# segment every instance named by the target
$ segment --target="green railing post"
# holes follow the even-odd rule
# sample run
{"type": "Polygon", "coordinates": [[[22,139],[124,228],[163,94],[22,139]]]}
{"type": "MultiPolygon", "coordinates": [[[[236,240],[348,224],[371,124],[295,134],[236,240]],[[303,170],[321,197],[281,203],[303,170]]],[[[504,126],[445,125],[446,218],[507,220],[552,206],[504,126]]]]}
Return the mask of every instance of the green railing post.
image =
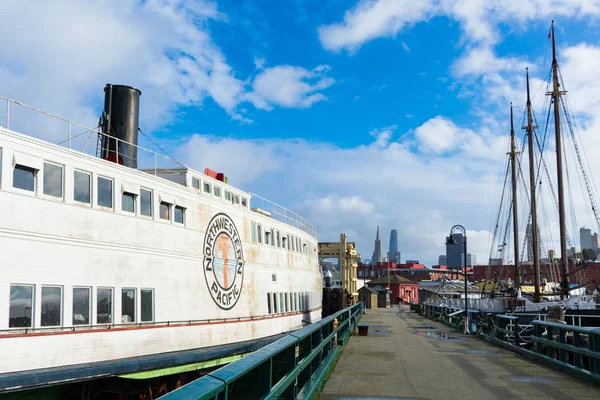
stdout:
{"type": "MultiPolygon", "coordinates": [[[[566,336],[567,332],[566,329],[559,329],[558,335],[559,337],[559,343],[564,345],[568,344],[566,342],[566,336]]],[[[567,362],[566,354],[566,350],[563,347],[559,348],[559,360],[562,362],[567,362]]]]}
{"type": "MultiPolygon", "coordinates": [[[[579,353],[574,353],[576,352],[573,353],[574,359],[574,366],[578,368],[582,368],[582,355],[579,353]]],[[[580,333],[578,332],[574,332],[573,338],[575,347],[580,348],[581,346],[581,340],[580,333]]]]}
{"type": "Polygon", "coordinates": [[[260,364],[257,368],[258,380],[258,393],[260,397],[264,396],[269,393],[272,386],[272,377],[273,359],[271,358],[260,364]]]}
{"type": "MultiPolygon", "coordinates": [[[[589,340],[590,344],[589,348],[597,354],[600,355],[600,333],[597,329],[595,332],[591,332],[589,336],[589,340]]],[[[594,359],[594,358],[589,357],[590,361],[590,371],[596,374],[600,374],[600,360],[598,357],[594,359]]]]}

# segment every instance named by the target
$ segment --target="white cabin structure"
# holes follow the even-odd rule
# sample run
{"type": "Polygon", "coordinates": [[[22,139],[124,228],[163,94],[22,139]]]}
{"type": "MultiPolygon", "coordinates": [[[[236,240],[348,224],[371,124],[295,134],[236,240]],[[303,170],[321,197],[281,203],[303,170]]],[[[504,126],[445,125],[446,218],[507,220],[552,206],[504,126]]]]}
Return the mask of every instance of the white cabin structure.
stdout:
{"type": "MultiPolygon", "coordinates": [[[[0,392],[22,385],[17,377],[24,372],[50,371],[83,365],[119,365],[122,361],[206,349],[267,338],[296,330],[321,318],[322,278],[318,262],[316,229],[301,217],[258,197],[184,166],[176,169],[135,169],[9,130],[9,117],[5,127],[0,127],[0,342],[0,392]]],[[[69,377],[60,374],[50,379],[56,382],[69,377]]]]}

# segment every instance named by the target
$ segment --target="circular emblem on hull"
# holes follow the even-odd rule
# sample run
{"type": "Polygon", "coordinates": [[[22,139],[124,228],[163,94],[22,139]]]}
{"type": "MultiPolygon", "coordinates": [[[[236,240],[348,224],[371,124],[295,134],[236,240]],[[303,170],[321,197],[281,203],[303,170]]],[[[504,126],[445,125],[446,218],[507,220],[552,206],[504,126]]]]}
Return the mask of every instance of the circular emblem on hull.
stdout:
{"type": "Polygon", "coordinates": [[[214,301],[221,309],[228,310],[234,307],[239,299],[243,285],[244,263],[241,239],[234,223],[230,217],[222,212],[214,216],[208,226],[204,241],[203,252],[204,260],[203,264],[204,274],[209,291],[214,301]]]}

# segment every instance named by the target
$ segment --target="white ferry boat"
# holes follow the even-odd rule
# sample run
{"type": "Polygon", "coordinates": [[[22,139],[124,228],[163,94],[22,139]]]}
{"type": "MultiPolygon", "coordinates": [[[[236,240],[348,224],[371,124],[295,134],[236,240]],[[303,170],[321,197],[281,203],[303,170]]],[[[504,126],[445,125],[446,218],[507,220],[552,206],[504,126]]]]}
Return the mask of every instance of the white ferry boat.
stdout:
{"type": "Polygon", "coordinates": [[[7,117],[0,120],[0,367],[0,392],[70,381],[169,367],[252,350],[269,339],[295,330],[320,319],[322,278],[318,262],[316,229],[304,219],[282,207],[229,185],[223,174],[201,173],[178,163],[177,168],[160,168],[160,161],[176,162],[161,154],[147,151],[137,144],[140,90],[126,86],[107,85],[101,128],[96,130],[44,113],[50,125],[69,127],[65,145],[53,144],[13,130],[19,108],[31,113],[40,111],[4,97],[7,117]],[[74,148],[79,129],[89,133],[87,142],[99,140],[94,154],[74,148]],[[138,162],[151,168],[137,168],[138,162]]]}

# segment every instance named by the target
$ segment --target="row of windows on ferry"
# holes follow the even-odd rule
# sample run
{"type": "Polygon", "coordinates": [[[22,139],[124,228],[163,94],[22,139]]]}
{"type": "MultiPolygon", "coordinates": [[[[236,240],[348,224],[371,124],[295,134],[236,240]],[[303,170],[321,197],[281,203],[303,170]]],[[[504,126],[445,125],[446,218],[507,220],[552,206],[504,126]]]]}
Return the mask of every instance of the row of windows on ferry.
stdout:
{"type": "Polygon", "coordinates": [[[273,314],[304,311],[320,306],[320,292],[303,292],[285,293],[281,292],[279,293],[267,293],[268,314],[273,314]]]}
{"type": "Polygon", "coordinates": [[[282,232],[273,228],[263,227],[260,223],[251,222],[251,242],[262,244],[269,246],[280,248],[308,255],[312,257],[315,249],[316,249],[313,245],[299,237],[294,236],[288,233],[282,232]]]}
{"type": "MultiPolygon", "coordinates": [[[[153,218],[153,193],[151,189],[140,188],[139,190],[131,185],[133,190],[123,189],[121,194],[122,198],[121,205],[122,211],[153,218]]],[[[43,186],[42,191],[43,195],[63,200],[64,194],[64,166],[46,161],[43,164],[43,186]]],[[[192,177],[192,187],[201,192],[237,205],[247,208],[248,204],[248,199],[233,193],[209,182],[202,182],[199,178],[192,177]]],[[[92,173],[76,169],[73,173],[73,198],[76,203],[92,206],[92,173]]],[[[39,170],[33,166],[17,164],[13,168],[13,187],[35,193],[37,192],[37,178],[39,170]]],[[[108,177],[97,176],[96,197],[97,205],[102,208],[113,209],[114,189],[114,180],[108,177]]],[[[185,208],[174,204],[173,201],[164,201],[160,200],[159,207],[159,215],[161,219],[183,224],[185,220],[185,208]]]]}
{"type": "MultiPolygon", "coordinates": [[[[33,328],[36,313],[40,313],[40,327],[46,327],[79,326],[92,325],[95,317],[95,324],[113,324],[115,289],[110,287],[73,287],[69,303],[65,304],[64,287],[60,286],[41,286],[39,294],[41,298],[39,309],[35,307],[36,285],[10,285],[10,294],[9,328],[33,328]],[[67,307],[72,308],[72,321],[64,321],[64,312],[67,307]]],[[[144,322],[154,322],[154,289],[146,288],[121,288],[121,323],[144,322]],[[136,315],[139,309],[140,315],[136,315]]]]}

